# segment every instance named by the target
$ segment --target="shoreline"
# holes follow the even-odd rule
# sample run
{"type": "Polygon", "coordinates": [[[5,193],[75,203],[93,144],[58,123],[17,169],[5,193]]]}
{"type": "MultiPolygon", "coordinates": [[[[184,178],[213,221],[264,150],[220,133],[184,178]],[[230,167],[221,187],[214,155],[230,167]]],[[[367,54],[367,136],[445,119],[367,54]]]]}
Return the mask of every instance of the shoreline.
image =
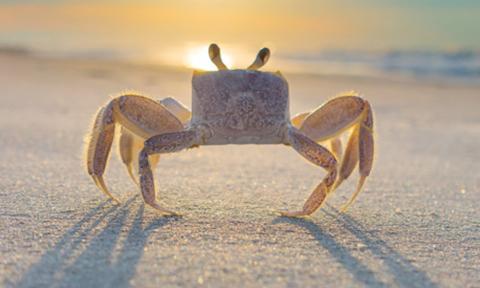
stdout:
{"type": "MultiPolygon", "coordinates": [[[[266,71],[275,71],[279,70],[285,75],[289,77],[307,77],[316,78],[367,81],[373,80],[382,81],[387,81],[395,83],[415,83],[429,85],[469,86],[473,88],[480,87],[480,76],[475,78],[467,77],[455,77],[419,75],[421,76],[410,75],[403,73],[395,73],[349,74],[329,73],[325,71],[311,72],[302,72],[277,69],[272,69],[268,65],[261,70],[266,71]]],[[[13,58],[30,58],[39,61],[50,61],[60,63],[75,63],[84,65],[89,64],[93,65],[124,66],[131,66],[144,69],[159,70],[166,70],[181,73],[186,73],[196,69],[185,66],[173,66],[154,61],[113,58],[110,59],[102,57],[97,58],[95,57],[82,56],[74,57],[62,55],[56,56],[50,53],[40,53],[19,47],[4,47],[0,49],[0,57],[13,58]]]]}

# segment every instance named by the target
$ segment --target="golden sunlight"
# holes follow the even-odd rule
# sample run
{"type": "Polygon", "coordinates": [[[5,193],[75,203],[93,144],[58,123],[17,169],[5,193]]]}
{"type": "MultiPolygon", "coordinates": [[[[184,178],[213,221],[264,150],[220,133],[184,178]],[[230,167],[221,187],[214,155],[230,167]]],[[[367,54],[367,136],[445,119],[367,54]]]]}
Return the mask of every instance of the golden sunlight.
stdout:
{"type": "MultiPolygon", "coordinates": [[[[213,70],[217,70],[216,66],[212,63],[209,57],[208,49],[209,45],[201,45],[199,46],[192,47],[187,50],[186,56],[185,63],[188,67],[196,69],[212,71],[213,70]]],[[[232,58],[226,53],[223,50],[221,56],[223,61],[227,67],[232,68],[232,58]]]]}

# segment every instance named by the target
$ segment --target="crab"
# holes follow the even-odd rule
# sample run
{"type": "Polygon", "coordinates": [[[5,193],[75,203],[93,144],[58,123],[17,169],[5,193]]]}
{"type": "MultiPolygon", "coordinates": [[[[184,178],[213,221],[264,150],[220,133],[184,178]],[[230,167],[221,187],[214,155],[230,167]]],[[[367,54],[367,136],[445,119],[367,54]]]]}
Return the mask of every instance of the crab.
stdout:
{"type": "Polygon", "coordinates": [[[244,144],[282,144],[290,146],[311,163],[325,169],[327,173],[308,198],[299,211],[278,211],[282,216],[299,217],[311,215],[324,203],[326,199],[343,181],[347,179],[358,164],[360,176],[356,189],[348,201],[341,207],[342,212],[351,205],[360,192],[365,181],[372,169],[374,151],[373,118],[371,104],[354,92],[341,94],[310,112],[301,113],[290,119],[288,83],[280,72],[262,72],[258,69],[265,65],[270,56],[270,49],[261,48],[252,64],[246,69],[229,70],[222,60],[220,49],[215,43],[209,46],[209,57],[219,71],[194,71],[192,81],[192,112],[178,101],[169,97],[159,101],[133,93],[120,95],[111,100],[98,111],[86,144],[86,164],[88,172],[98,187],[114,201],[119,202],[106,187],[103,176],[115,134],[115,126],[119,127],[118,143],[120,156],[132,179],[138,184],[145,203],[166,215],[179,215],[163,206],[157,201],[152,170],[156,166],[160,154],[177,152],[189,148],[205,145],[244,144]],[[349,133],[349,139],[344,152],[342,148],[341,135],[349,133]]]}

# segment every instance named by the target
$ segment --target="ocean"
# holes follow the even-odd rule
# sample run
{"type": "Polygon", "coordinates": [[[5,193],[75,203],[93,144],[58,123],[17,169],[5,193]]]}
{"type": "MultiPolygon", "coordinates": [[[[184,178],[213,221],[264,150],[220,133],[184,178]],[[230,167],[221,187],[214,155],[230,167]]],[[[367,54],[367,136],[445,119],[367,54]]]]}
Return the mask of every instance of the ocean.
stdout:
{"type": "MultiPolygon", "coordinates": [[[[290,54],[273,51],[271,65],[265,69],[279,70],[289,73],[299,73],[329,75],[368,76],[382,77],[401,76],[419,78],[445,79],[480,84],[480,51],[467,50],[445,51],[417,51],[395,50],[382,52],[335,50],[323,50],[316,52],[290,54]]],[[[169,61],[164,57],[159,57],[160,53],[153,53],[145,51],[130,50],[88,49],[71,49],[67,51],[57,50],[53,51],[12,46],[4,46],[0,52],[7,53],[35,54],[44,57],[130,61],[172,66],[188,66],[188,63],[180,61],[169,61]]],[[[253,57],[250,53],[245,59],[249,59],[253,57]]],[[[169,54],[169,58],[176,57],[169,54]]],[[[207,58],[207,52],[203,53],[207,58]]]]}
{"type": "Polygon", "coordinates": [[[357,75],[361,76],[368,75],[380,76],[385,75],[400,75],[412,77],[445,78],[468,81],[477,81],[480,85],[480,53],[466,50],[460,51],[444,52],[424,51],[399,51],[379,52],[331,51],[323,51],[316,53],[288,55],[281,55],[282,58],[297,70],[312,73],[332,74],[343,75],[357,75]]]}

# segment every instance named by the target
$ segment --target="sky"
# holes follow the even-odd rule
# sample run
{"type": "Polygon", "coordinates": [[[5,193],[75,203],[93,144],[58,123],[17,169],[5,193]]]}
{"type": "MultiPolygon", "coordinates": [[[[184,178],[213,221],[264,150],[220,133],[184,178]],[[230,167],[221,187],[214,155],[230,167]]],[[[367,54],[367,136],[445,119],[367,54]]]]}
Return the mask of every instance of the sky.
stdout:
{"type": "Polygon", "coordinates": [[[397,0],[340,0],[336,1],[294,0],[225,1],[215,0],[164,0],[159,1],[137,0],[98,1],[90,0],[77,1],[47,0],[0,0],[0,46],[20,46],[47,51],[91,51],[126,54],[136,57],[142,56],[173,61],[183,52],[214,41],[229,49],[232,54],[242,51],[253,52],[264,46],[286,53],[307,53],[323,50],[369,51],[402,50],[480,50],[480,0],[397,0]]]}

